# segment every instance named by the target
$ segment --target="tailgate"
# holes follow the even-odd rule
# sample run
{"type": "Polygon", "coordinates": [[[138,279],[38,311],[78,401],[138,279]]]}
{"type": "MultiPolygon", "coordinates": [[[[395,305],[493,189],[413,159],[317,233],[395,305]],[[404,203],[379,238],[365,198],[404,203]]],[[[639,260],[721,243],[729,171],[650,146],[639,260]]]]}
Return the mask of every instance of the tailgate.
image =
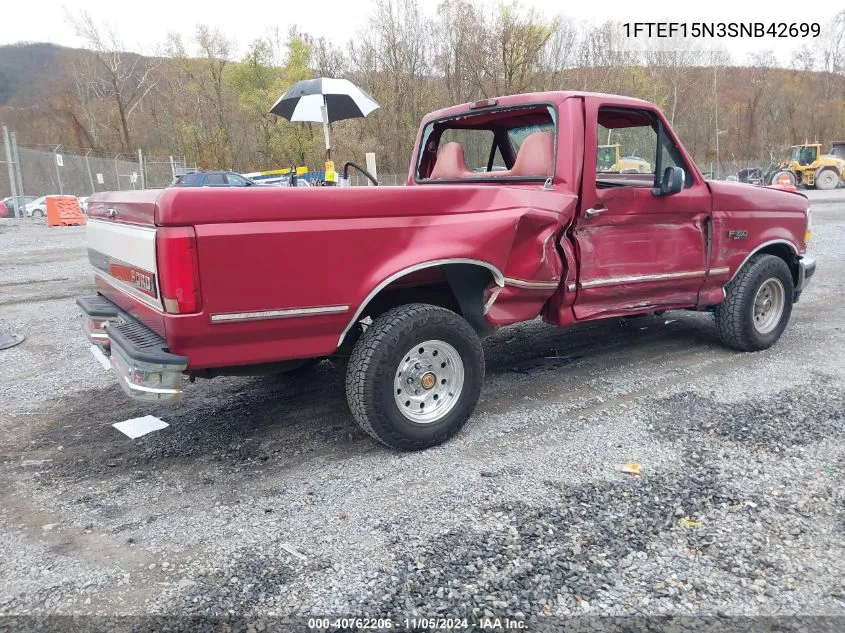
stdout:
{"type": "MultiPolygon", "coordinates": [[[[163,310],[159,293],[156,260],[155,228],[92,219],[87,222],[86,233],[89,259],[99,289],[103,288],[103,284],[159,311],[163,310]]],[[[106,291],[102,292],[111,298],[113,293],[106,291]]]]}
{"type": "Polygon", "coordinates": [[[164,336],[164,326],[156,260],[156,230],[155,225],[156,201],[161,192],[147,190],[134,192],[109,192],[93,195],[89,201],[86,233],[89,261],[93,269],[97,290],[134,317],[164,336]]]}

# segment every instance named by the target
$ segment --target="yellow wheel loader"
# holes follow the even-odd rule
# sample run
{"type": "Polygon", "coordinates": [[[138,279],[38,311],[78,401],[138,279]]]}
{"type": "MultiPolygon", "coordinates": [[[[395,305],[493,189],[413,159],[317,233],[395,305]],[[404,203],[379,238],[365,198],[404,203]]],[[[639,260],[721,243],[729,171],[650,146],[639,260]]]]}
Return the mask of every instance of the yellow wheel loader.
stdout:
{"type": "Polygon", "coordinates": [[[791,146],[788,159],[783,161],[769,169],[765,178],[765,184],[770,185],[775,182],[787,180],[791,185],[827,190],[834,189],[845,182],[845,155],[845,142],[835,142],[830,154],[822,154],[822,145],[817,143],[791,146]]]}
{"type": "Polygon", "coordinates": [[[613,145],[599,145],[597,159],[597,171],[602,172],[627,173],[653,173],[651,164],[647,161],[641,158],[634,156],[628,156],[622,157],[619,144],[613,145]]]}

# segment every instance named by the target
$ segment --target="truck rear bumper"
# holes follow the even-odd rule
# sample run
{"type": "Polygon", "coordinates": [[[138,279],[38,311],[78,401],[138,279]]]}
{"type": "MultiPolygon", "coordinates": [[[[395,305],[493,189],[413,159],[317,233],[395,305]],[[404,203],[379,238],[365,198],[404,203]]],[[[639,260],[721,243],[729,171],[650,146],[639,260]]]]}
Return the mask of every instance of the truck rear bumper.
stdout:
{"type": "Polygon", "coordinates": [[[814,257],[804,256],[798,260],[798,281],[794,289],[793,301],[797,302],[801,294],[806,288],[815,272],[816,268],[816,261],[814,257]]]}
{"type": "Polygon", "coordinates": [[[88,340],[99,348],[109,357],[112,370],[117,376],[121,387],[128,396],[139,400],[161,402],[176,402],[182,397],[182,375],[189,361],[186,357],[173,354],[168,351],[166,340],[101,295],[77,298],[77,303],[86,318],[85,329],[88,340]]]}

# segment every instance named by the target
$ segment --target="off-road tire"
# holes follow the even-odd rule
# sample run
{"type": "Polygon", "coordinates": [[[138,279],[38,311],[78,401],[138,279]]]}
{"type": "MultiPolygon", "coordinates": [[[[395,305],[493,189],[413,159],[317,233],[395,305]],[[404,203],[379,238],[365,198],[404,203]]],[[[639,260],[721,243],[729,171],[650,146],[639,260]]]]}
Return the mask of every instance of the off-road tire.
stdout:
{"type": "Polygon", "coordinates": [[[416,303],[393,308],[376,319],[359,338],[352,352],[346,374],[346,393],[351,412],[362,429],[379,442],[393,448],[406,451],[421,450],[441,444],[453,436],[464,426],[474,409],[481,391],[485,370],[482,346],[478,336],[468,322],[456,313],[438,306],[416,303]],[[450,410],[439,420],[427,423],[417,423],[410,420],[400,411],[394,396],[395,376],[406,352],[419,343],[432,339],[446,342],[458,352],[464,368],[464,382],[457,400],[450,410]]]}
{"type": "Polygon", "coordinates": [[[793,186],[797,186],[798,182],[796,176],[792,171],[786,170],[778,170],[772,174],[771,179],[769,185],[776,185],[778,180],[781,176],[785,175],[789,177],[789,184],[793,186]]]}
{"type": "Polygon", "coordinates": [[[716,306],[714,311],[717,334],[721,342],[729,347],[746,352],[757,351],[769,348],[779,339],[789,320],[792,311],[794,284],[791,272],[783,259],[772,255],[760,254],[751,258],[725,288],[726,298],[722,303],[716,306]],[[775,277],[781,282],[784,292],[784,300],[783,311],[777,325],[769,332],[762,334],[754,327],[754,302],[758,292],[765,282],[775,277]]]}
{"type": "Polygon", "coordinates": [[[838,187],[840,179],[838,173],[833,169],[823,169],[815,180],[815,187],[820,190],[832,190],[838,187]]]}

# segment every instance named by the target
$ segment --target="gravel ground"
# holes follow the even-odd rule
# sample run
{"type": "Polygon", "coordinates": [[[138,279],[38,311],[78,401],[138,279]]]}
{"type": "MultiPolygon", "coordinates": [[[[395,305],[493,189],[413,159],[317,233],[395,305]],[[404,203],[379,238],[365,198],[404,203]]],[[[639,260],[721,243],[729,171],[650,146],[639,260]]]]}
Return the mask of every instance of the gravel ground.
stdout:
{"type": "MultiPolygon", "coordinates": [[[[72,297],[92,291],[82,230],[0,220],[0,325],[28,335],[23,345],[0,352],[0,530],[0,615],[151,615],[246,616],[253,630],[262,630],[266,616],[352,615],[413,616],[511,617],[539,631],[563,615],[845,616],[845,360],[842,353],[845,336],[845,191],[814,196],[816,276],[793,313],[791,324],[775,348],[756,354],[737,354],[718,345],[710,315],[682,312],[559,330],[536,321],[504,329],[484,342],[488,377],[476,414],[461,434],[447,445],[417,454],[399,454],[375,445],[355,426],[345,405],[342,370],[328,361],[301,375],[200,381],[188,387],[184,402],[170,408],[130,402],[88,353],[72,297]],[[170,428],[130,441],[109,425],[144,414],[158,415],[170,428]],[[623,474],[617,468],[628,461],[642,464],[642,477],[623,474]]],[[[845,619],[823,621],[841,632],[845,619]]]]}

